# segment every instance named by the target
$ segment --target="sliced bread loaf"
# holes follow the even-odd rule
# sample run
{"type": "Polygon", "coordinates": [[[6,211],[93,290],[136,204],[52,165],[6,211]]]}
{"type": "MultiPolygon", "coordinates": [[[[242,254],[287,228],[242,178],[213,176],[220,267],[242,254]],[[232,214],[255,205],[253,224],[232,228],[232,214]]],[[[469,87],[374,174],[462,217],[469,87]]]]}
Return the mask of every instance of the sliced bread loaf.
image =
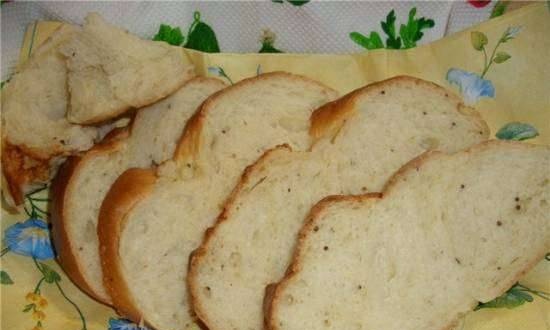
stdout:
{"type": "Polygon", "coordinates": [[[68,120],[73,123],[90,124],[101,122],[117,116],[132,108],[139,108],[153,103],[171,94],[194,75],[193,66],[187,63],[181,48],[168,45],[167,43],[144,40],[106,22],[97,13],[91,13],[86,18],[82,31],[61,49],[66,58],[69,71],[68,82],[70,93],[70,106],[67,113],[68,120]]]}
{"type": "Polygon", "coordinates": [[[71,124],[65,117],[68,99],[65,61],[58,48],[78,33],[78,28],[70,25],[63,25],[55,31],[51,37],[37,49],[27,61],[2,89],[2,174],[5,181],[3,188],[4,197],[9,204],[18,205],[22,203],[26,193],[48,182],[66,155],[91,148],[97,135],[97,128],[71,124]]]}
{"type": "Polygon", "coordinates": [[[424,155],[406,165],[393,176],[381,195],[370,195],[327,198],[312,209],[309,219],[300,232],[297,249],[284,279],[275,287],[267,291],[267,329],[337,329],[436,330],[449,329],[461,315],[470,311],[480,302],[490,301],[504,292],[540,260],[550,248],[550,148],[513,142],[491,141],[451,155],[433,153],[424,155]]]}
{"type": "Polygon", "coordinates": [[[146,168],[171,158],[187,121],[202,102],[210,95],[225,87],[224,83],[219,80],[211,78],[194,78],[186,83],[175,93],[161,101],[138,111],[130,129],[122,138],[112,139],[93,148],[83,155],[71,157],[61,169],[53,184],[52,216],[54,241],[59,255],[60,264],[73,280],[77,284],[85,291],[97,299],[105,303],[111,303],[110,298],[103,285],[97,234],[97,225],[100,206],[109,188],[119,175],[129,168],[135,167],[146,168]]]}
{"type": "Polygon", "coordinates": [[[285,142],[300,150],[308,148],[311,142],[308,133],[310,115],[315,108],[337,97],[333,90],[303,77],[285,73],[268,73],[239,82],[209,98],[191,120],[186,129],[174,160],[163,165],[155,178],[154,171],[126,171],[111,188],[101,207],[98,230],[104,280],[116,308],[124,315],[135,321],[142,321],[158,330],[188,329],[195,326],[190,310],[185,282],[189,253],[199,244],[204,230],[213,223],[224,201],[238,180],[243,169],[269,148],[285,142]]]}
{"type": "Polygon", "coordinates": [[[311,206],[325,196],[333,194],[354,194],[369,191],[380,191],[389,177],[405,163],[431,148],[452,153],[488,139],[488,128],[475,111],[462,105],[458,99],[442,88],[431,83],[408,77],[397,77],[361,88],[314,112],[311,133],[318,140],[312,152],[291,152],[287,147],[272,151],[248,169],[217,222],[207,233],[202,244],[193,255],[188,276],[188,282],[194,310],[202,322],[210,329],[261,329],[263,324],[262,304],[265,286],[281,278],[290,261],[297,234],[311,206]]]}

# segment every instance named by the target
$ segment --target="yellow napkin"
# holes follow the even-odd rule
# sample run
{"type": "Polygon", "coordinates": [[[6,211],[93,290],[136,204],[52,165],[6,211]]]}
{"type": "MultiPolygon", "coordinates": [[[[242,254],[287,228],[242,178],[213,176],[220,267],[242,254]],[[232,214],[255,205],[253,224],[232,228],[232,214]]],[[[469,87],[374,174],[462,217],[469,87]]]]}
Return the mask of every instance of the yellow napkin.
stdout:
{"type": "MultiPolygon", "coordinates": [[[[550,17],[550,8],[539,2],[430,44],[407,50],[377,50],[351,55],[255,54],[207,54],[190,50],[183,50],[200,75],[216,76],[233,82],[263,72],[282,70],[304,75],[318,80],[344,93],[368,83],[399,75],[412,75],[435,82],[457,93],[479,110],[494,134],[507,123],[516,122],[529,124],[538,130],[539,136],[529,142],[550,145],[550,17]],[[487,68],[492,57],[493,63],[487,68]]],[[[117,327],[121,324],[114,311],[92,300],[76,288],[56,264],[50,260],[35,264],[32,258],[8,252],[1,257],[1,269],[7,273],[14,284],[1,284],[1,329],[32,329],[38,325],[44,329],[84,329],[109,329],[109,320],[113,330],[126,329],[117,327]],[[31,294],[38,285],[40,294],[31,294]]],[[[550,330],[550,302],[536,297],[534,301],[513,309],[485,309],[468,314],[458,328],[470,330],[550,330]]],[[[62,23],[54,22],[37,22],[28,29],[20,56],[20,63],[62,23]]],[[[543,261],[520,282],[531,288],[550,293],[550,261],[543,261]]],[[[2,209],[2,232],[17,222],[22,222],[27,218],[24,214],[11,215],[2,209]]],[[[39,206],[45,207],[46,202],[36,201],[39,206]]]]}

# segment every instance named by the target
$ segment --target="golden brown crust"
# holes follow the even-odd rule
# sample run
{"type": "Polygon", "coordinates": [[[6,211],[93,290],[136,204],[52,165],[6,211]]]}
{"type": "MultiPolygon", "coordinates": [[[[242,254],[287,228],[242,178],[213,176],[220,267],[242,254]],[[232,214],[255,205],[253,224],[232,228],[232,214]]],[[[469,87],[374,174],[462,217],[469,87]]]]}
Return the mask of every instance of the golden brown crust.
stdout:
{"type": "Polygon", "coordinates": [[[73,253],[75,248],[72,244],[67,229],[69,221],[66,214],[66,203],[67,197],[71,195],[73,180],[77,175],[82,165],[90,159],[105,152],[111,152],[117,150],[120,144],[120,140],[125,138],[128,134],[127,129],[116,129],[109,133],[105,138],[102,143],[98,144],[91,149],[83,156],[73,156],[69,157],[59,170],[52,183],[50,194],[51,196],[51,207],[52,237],[58,256],[58,262],[73,282],[90,296],[100,302],[106,304],[110,303],[104,300],[95,293],[82,275],[78,261],[73,253]]]}
{"type": "Polygon", "coordinates": [[[9,194],[15,206],[20,205],[24,202],[24,187],[34,183],[47,183],[50,175],[50,158],[45,159],[33,156],[26,152],[22,147],[12,144],[5,140],[2,147],[2,155],[1,159],[3,175],[6,183],[6,190],[3,192],[9,194]]]}
{"type": "Polygon", "coordinates": [[[479,113],[472,108],[465,106],[457,96],[443,87],[432,82],[409,76],[396,76],[391,78],[373,83],[357,89],[345,95],[339,99],[328,103],[314,111],[311,118],[310,134],[315,142],[324,137],[334,138],[340,129],[351,116],[357,111],[354,105],[357,99],[368,94],[372,94],[383,93],[385,88],[390,88],[394,85],[406,82],[411,82],[417,85],[422,85],[447,98],[456,104],[456,110],[461,113],[472,117],[476,122],[480,130],[480,134],[487,138],[489,137],[489,128],[479,113]]]}
{"type": "Polygon", "coordinates": [[[217,218],[215,224],[205,231],[201,245],[190,254],[187,278],[187,283],[191,307],[194,315],[202,325],[212,330],[210,322],[205,315],[203,306],[201,306],[197,298],[200,290],[197,286],[194,280],[197,276],[196,269],[199,262],[201,262],[207,251],[209,245],[214,235],[221,225],[228,217],[235,203],[236,199],[247,185],[254,172],[261,169],[271,154],[280,150],[285,150],[292,151],[291,147],[287,144],[282,144],[266,151],[252,164],[246,167],[238,183],[224,204],[224,207],[220,214],[217,218]]]}
{"type": "Polygon", "coordinates": [[[119,313],[138,323],[142,320],[141,314],[133,299],[130,291],[126,283],[119,255],[120,234],[124,227],[127,215],[134,207],[140,201],[153,190],[156,180],[155,169],[134,169],[126,170],[115,182],[110,189],[101,205],[97,230],[99,240],[101,265],[103,272],[103,282],[112,300],[113,305],[119,313]]]}
{"type": "MultiPolygon", "coordinates": [[[[264,298],[264,325],[267,330],[274,330],[279,329],[273,317],[276,312],[277,303],[281,298],[281,293],[300,269],[302,252],[306,236],[313,228],[316,222],[321,221],[321,215],[330,207],[337,203],[346,202],[355,202],[364,203],[368,200],[378,200],[384,198],[392,191],[397,184],[411,172],[415,171],[419,168],[426,162],[436,157],[445,157],[446,155],[440,152],[434,151],[427,151],[405,164],[389,179],[381,193],[370,193],[355,196],[351,195],[347,196],[330,196],[325,198],[316,204],[311,210],[308,219],[300,231],[295,250],[292,257],[292,261],[284,276],[278,283],[270,284],[266,289],[266,294],[264,298]]],[[[493,296],[497,297],[505,292],[544,257],[547,251],[544,249],[534,256],[532,261],[528,263],[526,267],[513,276],[511,280],[494,288],[493,296]]],[[[481,143],[461,152],[462,153],[474,153],[495,145],[504,145],[525,148],[526,146],[532,148],[537,146],[528,144],[521,142],[511,141],[489,140],[481,143]]],[[[460,314],[455,319],[445,326],[442,330],[452,329],[455,324],[459,321],[460,314]]],[[[477,301],[473,301],[471,306],[472,310],[477,304],[477,301]]]]}
{"type": "Polygon", "coordinates": [[[332,93],[337,94],[337,92],[321,83],[306,77],[289,73],[276,71],[267,73],[254,77],[243,79],[237,83],[215,93],[204,101],[193,116],[188,122],[175,152],[174,159],[178,162],[191,162],[197,159],[200,152],[202,129],[204,125],[204,120],[210,110],[220,97],[227,95],[229,93],[235,93],[244,88],[259,81],[268,79],[272,77],[284,77],[289,79],[306,81],[314,84],[325,90],[327,94],[332,93]]]}

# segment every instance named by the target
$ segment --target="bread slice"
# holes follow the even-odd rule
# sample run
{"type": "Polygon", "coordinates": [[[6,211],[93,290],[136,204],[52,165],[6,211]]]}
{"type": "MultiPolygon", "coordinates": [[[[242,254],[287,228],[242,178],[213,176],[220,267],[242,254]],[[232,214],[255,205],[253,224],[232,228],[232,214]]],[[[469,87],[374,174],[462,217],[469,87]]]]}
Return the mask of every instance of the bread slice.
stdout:
{"type": "Polygon", "coordinates": [[[188,281],[194,312],[209,329],[261,329],[263,324],[262,302],[266,285],[280,279],[288,266],[297,235],[310,208],[323,197],[333,194],[354,194],[381,190],[388,178],[405,163],[427,150],[435,149],[447,152],[454,152],[486,140],[489,134],[487,127],[476,112],[462,105],[459,100],[444,89],[429,82],[409,77],[398,77],[363,87],[316,111],[313,116],[312,133],[318,140],[312,152],[291,152],[287,147],[272,151],[248,169],[214,227],[208,231],[202,244],[193,255],[188,276],[188,281]]]}
{"type": "Polygon", "coordinates": [[[238,180],[243,169],[269,148],[285,142],[300,150],[308,148],[311,142],[308,133],[310,115],[314,109],[336,97],[336,92],[321,84],[303,77],[286,73],[267,73],[235,84],[205,101],[186,129],[174,160],[163,165],[158,173],[135,171],[125,172],[111,188],[101,208],[98,230],[104,280],[116,308],[124,315],[137,322],[141,320],[158,330],[194,328],[184,283],[189,253],[200,243],[203,231],[213,223],[224,201],[238,180]]]}
{"type": "Polygon", "coordinates": [[[61,48],[66,57],[69,70],[68,84],[71,96],[67,117],[70,122],[82,124],[93,124],[113,118],[132,108],[139,108],[153,103],[173,93],[186,81],[194,76],[193,66],[187,62],[180,47],[171,46],[163,42],[144,40],[108,23],[98,13],[92,13],[87,16],[81,33],[61,48]]]}
{"type": "Polygon", "coordinates": [[[68,97],[66,85],[66,68],[64,59],[58,49],[78,32],[78,28],[70,25],[63,25],[54,32],[51,37],[36,50],[27,61],[2,89],[2,174],[6,184],[3,187],[4,197],[10,205],[22,204],[25,194],[48,182],[65,156],[91,148],[97,135],[97,129],[93,127],[85,127],[72,124],[66,120],[65,116],[68,97]]]}
{"type": "Polygon", "coordinates": [[[189,81],[174,94],[148,107],[139,110],[131,126],[131,133],[117,139],[112,138],[107,142],[95,147],[83,155],[71,157],[62,168],[53,184],[52,218],[54,239],[59,255],[60,264],[73,280],[85,291],[95,298],[105,303],[111,303],[110,298],[103,285],[97,234],[97,225],[100,206],[109,188],[119,175],[129,168],[135,167],[146,168],[171,158],[187,121],[202,102],[210,95],[225,87],[224,83],[219,80],[211,78],[195,78],[189,81]]]}
{"type": "Polygon", "coordinates": [[[469,312],[480,302],[490,301],[504,292],[539,261],[550,248],[550,148],[514,142],[491,141],[451,155],[428,153],[407,164],[392,177],[381,195],[345,196],[325,199],[312,209],[309,219],[300,232],[297,248],[285,278],[267,295],[267,329],[338,329],[435,330],[448,329],[465,313],[469,312]]]}

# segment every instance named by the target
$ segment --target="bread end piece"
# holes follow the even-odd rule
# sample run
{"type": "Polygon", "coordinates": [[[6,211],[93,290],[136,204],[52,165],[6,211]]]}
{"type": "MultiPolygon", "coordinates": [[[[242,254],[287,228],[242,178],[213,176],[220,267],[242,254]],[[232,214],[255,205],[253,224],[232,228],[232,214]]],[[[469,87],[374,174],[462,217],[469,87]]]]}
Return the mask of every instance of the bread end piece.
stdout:
{"type": "Polygon", "coordinates": [[[127,137],[129,132],[126,128],[112,130],[105,138],[104,141],[89,150],[87,154],[82,156],[78,155],[69,157],[61,167],[52,182],[50,193],[52,202],[51,207],[52,237],[58,256],[58,262],[74,283],[94,299],[108,306],[111,302],[108,298],[97,295],[82,275],[81,266],[73,253],[73,248],[63,248],[71,245],[67,230],[68,220],[65,211],[66,198],[72,188],[72,182],[71,180],[80,169],[79,167],[88,157],[92,157],[97,154],[117,148],[119,140],[127,137]]]}

